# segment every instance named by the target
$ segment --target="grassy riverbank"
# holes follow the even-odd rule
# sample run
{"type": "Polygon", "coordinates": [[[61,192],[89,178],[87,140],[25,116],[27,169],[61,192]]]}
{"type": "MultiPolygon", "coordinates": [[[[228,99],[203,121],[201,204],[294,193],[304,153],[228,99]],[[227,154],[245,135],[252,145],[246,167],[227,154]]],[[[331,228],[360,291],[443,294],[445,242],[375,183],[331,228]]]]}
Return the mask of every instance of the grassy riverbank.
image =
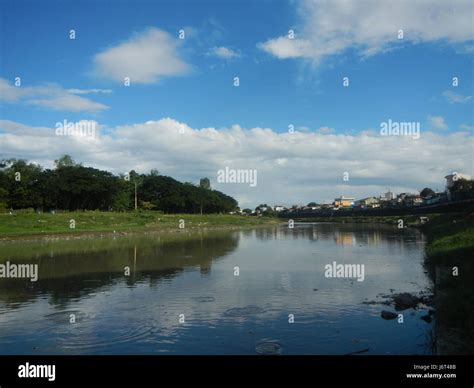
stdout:
{"type": "Polygon", "coordinates": [[[437,313],[437,349],[440,354],[474,354],[474,216],[471,211],[463,214],[438,216],[422,227],[428,239],[426,250],[426,261],[435,280],[436,305],[437,313]],[[454,267],[458,267],[458,273],[455,277],[454,267]]]}
{"type": "Polygon", "coordinates": [[[96,211],[45,213],[38,213],[19,211],[12,214],[0,214],[0,239],[6,240],[18,238],[48,236],[55,235],[59,236],[70,235],[92,234],[115,233],[130,233],[179,230],[180,220],[184,220],[184,229],[209,228],[220,228],[251,227],[281,223],[277,219],[262,217],[250,217],[222,214],[199,215],[193,214],[164,214],[152,211],[126,212],[106,212],[96,211]]]}

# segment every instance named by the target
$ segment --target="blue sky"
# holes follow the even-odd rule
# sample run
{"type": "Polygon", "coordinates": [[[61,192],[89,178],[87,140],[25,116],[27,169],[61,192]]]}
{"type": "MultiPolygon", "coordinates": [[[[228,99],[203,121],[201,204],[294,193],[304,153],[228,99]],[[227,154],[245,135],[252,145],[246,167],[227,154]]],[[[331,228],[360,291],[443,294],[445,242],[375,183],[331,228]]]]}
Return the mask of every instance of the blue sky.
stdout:
{"type": "MultiPolygon", "coordinates": [[[[464,161],[449,159],[440,175],[454,168],[472,174],[473,86],[473,5],[468,1],[399,1],[396,13],[392,12],[393,2],[362,1],[355,6],[337,0],[323,4],[316,0],[272,1],[129,1],[9,1],[1,0],[0,73],[0,139],[5,157],[26,157],[47,165],[58,155],[18,147],[6,134],[18,133],[18,125],[30,128],[54,128],[55,122],[93,120],[101,126],[101,136],[109,135],[120,143],[120,128],[171,118],[203,136],[213,137],[211,132],[198,132],[203,128],[217,128],[223,148],[226,140],[240,139],[233,125],[243,129],[247,142],[253,128],[271,128],[267,138],[283,139],[290,124],[294,125],[303,143],[322,140],[317,136],[327,136],[328,141],[353,142],[352,150],[368,131],[377,134],[381,122],[388,120],[418,122],[437,152],[446,154],[440,147],[451,142],[442,137],[451,136],[465,146],[467,138],[472,148],[463,157],[464,161]],[[131,75],[131,86],[123,86],[123,75],[131,75]],[[185,40],[178,39],[179,29],[185,29],[185,40]],[[295,40],[287,39],[290,28],[295,31],[295,40]],[[404,29],[404,39],[397,39],[397,30],[404,29]],[[21,77],[21,87],[13,86],[16,76],[21,77]],[[452,86],[452,77],[459,77],[459,87],[452,86]],[[70,29],[75,29],[76,39],[69,39],[70,29]],[[233,86],[233,77],[239,77],[240,86],[233,86]],[[345,88],[341,80],[347,76],[350,84],[345,88]]],[[[212,175],[216,167],[229,164],[246,165],[255,151],[255,168],[265,170],[258,158],[271,159],[280,168],[292,158],[273,146],[258,144],[266,139],[264,135],[234,156],[209,165],[200,159],[183,161],[171,169],[165,155],[155,160],[142,160],[139,152],[124,164],[123,171],[130,166],[145,169],[152,163],[185,180],[195,179],[204,174],[212,175]]],[[[352,159],[337,158],[340,163],[354,166],[354,173],[361,177],[354,195],[369,193],[386,185],[415,190],[415,180],[401,181],[388,172],[373,180],[364,179],[368,161],[356,153],[352,159]]],[[[68,143],[75,157],[104,168],[115,168],[119,157],[108,164],[106,156],[111,154],[104,137],[99,139],[102,151],[86,149],[68,143]],[[105,153],[103,158],[93,157],[99,152],[105,153]]],[[[317,197],[322,201],[349,189],[342,186],[317,197]]],[[[258,195],[245,188],[244,201],[252,202],[258,195]]],[[[308,190],[302,190],[295,200],[310,200],[308,190]]],[[[269,182],[261,195],[275,192],[269,182]]],[[[425,172],[434,165],[434,160],[426,160],[425,172]]],[[[58,151],[67,147],[53,138],[58,151]]],[[[315,170],[319,161],[305,160],[315,170]]],[[[267,174],[268,182],[279,181],[267,174]]]]}

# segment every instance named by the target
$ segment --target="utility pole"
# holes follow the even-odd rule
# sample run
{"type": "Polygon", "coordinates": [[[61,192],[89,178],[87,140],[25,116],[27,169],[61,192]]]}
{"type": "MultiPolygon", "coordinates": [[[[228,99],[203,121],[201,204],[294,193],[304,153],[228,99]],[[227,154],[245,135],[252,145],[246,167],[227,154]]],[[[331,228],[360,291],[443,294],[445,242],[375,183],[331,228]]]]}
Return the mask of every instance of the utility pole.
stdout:
{"type": "Polygon", "coordinates": [[[134,181],[135,185],[135,210],[136,212],[138,207],[137,204],[137,180],[135,176],[135,183],[134,181]]]}

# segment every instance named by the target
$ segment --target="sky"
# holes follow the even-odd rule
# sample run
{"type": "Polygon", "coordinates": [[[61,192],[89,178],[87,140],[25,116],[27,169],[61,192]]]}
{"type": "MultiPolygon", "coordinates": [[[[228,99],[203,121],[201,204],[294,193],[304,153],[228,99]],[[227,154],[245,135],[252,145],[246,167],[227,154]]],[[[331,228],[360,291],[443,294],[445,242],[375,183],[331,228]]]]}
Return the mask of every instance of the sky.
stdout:
{"type": "Polygon", "coordinates": [[[357,198],[382,195],[387,190],[416,193],[425,187],[444,190],[444,176],[454,171],[474,176],[473,132],[474,8],[472,1],[423,0],[401,1],[284,0],[228,1],[45,1],[0,0],[0,158],[24,158],[51,169],[56,158],[68,153],[78,162],[119,174],[133,169],[144,173],[154,168],[181,181],[198,182],[200,177],[209,177],[212,187],[234,196],[242,207],[254,207],[261,203],[285,205],[328,202],[341,195],[357,198]],[[258,184],[218,182],[218,170],[226,169],[257,171],[258,184]],[[95,133],[86,135],[58,135],[56,129],[63,123],[90,123],[95,133]],[[420,136],[380,133],[381,125],[389,122],[413,124],[420,136]]]}

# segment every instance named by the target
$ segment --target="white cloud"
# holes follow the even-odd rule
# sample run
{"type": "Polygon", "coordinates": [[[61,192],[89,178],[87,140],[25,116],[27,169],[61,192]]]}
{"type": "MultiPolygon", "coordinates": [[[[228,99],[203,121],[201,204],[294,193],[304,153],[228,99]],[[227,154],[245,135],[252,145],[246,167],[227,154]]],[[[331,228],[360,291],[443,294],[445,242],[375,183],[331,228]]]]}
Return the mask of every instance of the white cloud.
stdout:
{"type": "Polygon", "coordinates": [[[222,46],[220,47],[214,47],[209,51],[209,55],[211,55],[216,56],[220,58],[227,59],[239,58],[241,55],[239,52],[235,51],[230,48],[222,46]]]}
{"type": "MultiPolygon", "coordinates": [[[[17,87],[10,84],[7,80],[0,78],[0,101],[11,103],[23,103],[61,111],[78,112],[86,112],[95,113],[109,108],[107,105],[93,101],[87,98],[76,95],[81,94],[95,93],[87,90],[73,89],[65,89],[55,84],[50,84],[37,86],[17,87]]],[[[101,90],[99,89],[90,89],[93,90],[101,90]]]]}
{"type": "Polygon", "coordinates": [[[414,192],[426,186],[441,190],[444,185],[444,176],[451,171],[457,171],[473,175],[472,134],[465,131],[445,133],[422,132],[420,139],[414,140],[410,137],[383,136],[367,133],[354,135],[312,132],[277,133],[268,128],[258,128],[244,129],[238,125],[218,130],[212,127],[196,129],[170,118],[109,128],[106,133],[99,131],[95,137],[73,136],[55,136],[55,128],[34,128],[10,121],[0,121],[0,148],[4,158],[14,157],[34,160],[47,167],[53,167],[53,160],[66,153],[83,163],[119,173],[134,169],[142,173],[156,167],[163,173],[182,181],[198,182],[203,175],[209,177],[214,188],[234,196],[242,206],[255,206],[260,202],[288,205],[296,203],[305,204],[311,201],[330,201],[339,195],[353,196],[359,198],[382,194],[388,187],[397,192],[414,192]],[[237,169],[256,169],[258,174],[258,186],[253,188],[245,184],[229,184],[217,183],[217,171],[226,167],[237,169]],[[350,181],[345,183],[342,179],[344,171],[349,171],[350,181]]]}
{"type": "Polygon", "coordinates": [[[456,103],[465,103],[469,101],[472,97],[473,96],[466,96],[459,94],[457,94],[453,92],[448,90],[448,91],[443,92],[443,95],[449,103],[453,104],[456,103]]]}
{"type": "Polygon", "coordinates": [[[285,35],[259,43],[258,47],[278,58],[306,58],[319,63],[323,58],[342,53],[349,49],[354,49],[362,56],[374,55],[390,49],[404,42],[416,43],[442,41],[456,44],[472,40],[474,36],[472,25],[473,6],[471,0],[461,0],[454,2],[442,0],[420,1],[401,1],[394,3],[387,0],[364,0],[360,1],[334,0],[302,0],[297,2],[298,25],[294,29],[296,33],[295,39],[290,39],[285,35]],[[398,30],[403,30],[403,39],[398,39],[398,30]]]}
{"type": "Polygon", "coordinates": [[[436,129],[444,130],[448,128],[447,124],[445,122],[443,117],[439,116],[428,116],[428,121],[431,129],[433,129],[438,130],[436,129]]]}
{"type": "Polygon", "coordinates": [[[134,34],[130,39],[115,46],[110,47],[94,56],[94,73],[100,77],[116,81],[123,82],[125,77],[129,77],[132,83],[148,84],[157,83],[163,77],[183,75],[190,71],[190,66],[180,58],[179,49],[181,42],[178,37],[174,38],[167,32],[154,28],[149,28],[142,32],[134,34]]]}
{"type": "Polygon", "coordinates": [[[112,90],[108,89],[70,89],[66,90],[70,93],[75,94],[81,94],[79,95],[86,94],[111,94],[112,92],[112,90]]]}
{"type": "Polygon", "coordinates": [[[74,112],[97,112],[102,110],[107,109],[107,106],[76,95],[58,95],[60,96],[51,97],[44,99],[32,99],[27,102],[37,106],[48,108],[55,110],[74,112]]]}
{"type": "Polygon", "coordinates": [[[335,132],[334,128],[329,128],[331,127],[323,126],[325,127],[321,127],[317,129],[317,133],[318,132],[322,134],[328,134],[333,133],[335,132]]]}
{"type": "Polygon", "coordinates": [[[25,93],[25,89],[23,88],[14,86],[9,84],[7,80],[0,78],[0,101],[9,102],[15,102],[21,99],[21,98],[25,93]]]}
{"type": "Polygon", "coordinates": [[[0,129],[8,133],[13,134],[16,136],[51,136],[51,128],[43,127],[33,127],[29,126],[9,120],[0,120],[0,129]]]}
{"type": "Polygon", "coordinates": [[[280,59],[297,58],[310,58],[313,56],[312,51],[312,45],[311,41],[303,39],[290,39],[286,36],[282,36],[277,38],[271,39],[263,43],[258,43],[257,46],[258,48],[267,52],[280,59]]]}
{"type": "Polygon", "coordinates": [[[461,124],[460,126],[459,124],[459,129],[463,131],[474,131],[474,127],[473,125],[461,124]]]}

